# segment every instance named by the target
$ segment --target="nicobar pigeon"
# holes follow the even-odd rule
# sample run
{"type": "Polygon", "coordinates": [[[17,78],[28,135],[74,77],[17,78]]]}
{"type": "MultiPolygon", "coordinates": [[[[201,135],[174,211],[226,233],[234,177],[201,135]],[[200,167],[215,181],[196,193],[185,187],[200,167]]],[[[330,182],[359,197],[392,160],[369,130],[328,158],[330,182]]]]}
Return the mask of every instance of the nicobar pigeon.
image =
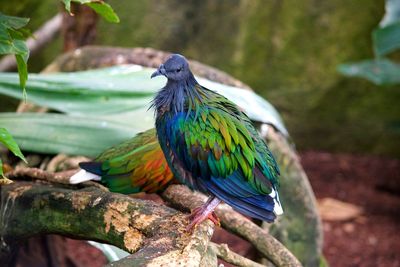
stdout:
{"type": "Polygon", "coordinates": [[[187,229],[191,229],[199,223],[208,218],[217,223],[219,222],[213,212],[216,206],[222,201],[228,204],[237,211],[247,216],[269,222],[273,222],[277,216],[283,213],[277,190],[279,183],[279,169],[275,160],[267,145],[259,135],[248,117],[235,104],[219,94],[200,85],[196,80],[189,67],[188,61],[182,55],[174,54],[154,72],[151,77],[162,75],[168,79],[166,84],[156,95],[152,103],[155,110],[157,136],[162,150],[170,168],[176,179],[193,189],[208,194],[209,198],[205,204],[192,212],[191,219],[187,229]]]}
{"type": "Polygon", "coordinates": [[[89,180],[100,180],[113,192],[128,194],[142,192],[152,193],[162,190],[169,184],[177,180],[195,190],[200,191],[210,196],[206,203],[192,212],[189,230],[207,218],[218,224],[218,219],[213,213],[214,208],[223,200],[237,211],[247,216],[270,222],[283,213],[277,190],[279,183],[279,169],[264,140],[260,137],[247,116],[233,103],[224,97],[198,84],[190,70],[188,62],[182,55],[173,55],[153,73],[151,77],[163,75],[168,79],[166,86],[159,91],[152,103],[156,116],[156,130],[152,129],[140,134],[129,140],[105,151],[92,162],[83,162],[78,165],[83,169],[69,179],[71,183],[78,183],[89,180]]]}

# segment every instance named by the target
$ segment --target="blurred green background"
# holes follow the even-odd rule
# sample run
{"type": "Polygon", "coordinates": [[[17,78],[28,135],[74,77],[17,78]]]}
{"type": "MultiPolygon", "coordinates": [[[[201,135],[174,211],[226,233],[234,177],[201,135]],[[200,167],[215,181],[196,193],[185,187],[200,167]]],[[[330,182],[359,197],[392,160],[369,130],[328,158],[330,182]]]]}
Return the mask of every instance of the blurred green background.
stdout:
{"type": "MultiPolygon", "coordinates": [[[[339,152],[365,153],[400,157],[400,86],[377,86],[363,79],[345,77],[337,72],[338,64],[372,58],[371,32],[379,23],[384,14],[384,0],[327,0],[323,1],[309,0],[244,0],[206,1],[150,0],[125,1],[107,0],[122,20],[120,24],[111,24],[99,19],[96,44],[130,47],[152,47],[163,50],[181,53],[188,57],[219,68],[248,84],[258,93],[267,99],[280,111],[299,150],[312,149],[339,152]]],[[[31,17],[29,27],[33,30],[55,14],[61,8],[57,0],[20,0],[16,2],[1,2],[0,9],[4,14],[31,17]]],[[[39,54],[31,57],[28,64],[30,72],[38,72],[53,60],[62,51],[62,40],[59,38],[39,54]]]]}

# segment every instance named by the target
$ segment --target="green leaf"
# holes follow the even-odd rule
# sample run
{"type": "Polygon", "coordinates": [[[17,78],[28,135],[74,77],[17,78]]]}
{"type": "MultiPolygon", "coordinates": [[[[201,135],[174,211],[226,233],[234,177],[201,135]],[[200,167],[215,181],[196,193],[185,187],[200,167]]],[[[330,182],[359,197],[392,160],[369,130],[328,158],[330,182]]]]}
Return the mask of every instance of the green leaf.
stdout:
{"type": "Polygon", "coordinates": [[[120,123],[105,119],[58,114],[20,113],[0,113],[0,125],[7,127],[23,150],[32,151],[42,153],[52,153],[50,154],[64,153],[72,155],[83,155],[93,157],[97,155],[106,148],[126,140],[136,134],[135,126],[141,123],[141,121],[133,122],[126,124],[120,123]]]}
{"type": "Polygon", "coordinates": [[[15,55],[18,69],[19,75],[20,86],[22,87],[23,91],[24,98],[26,98],[26,91],[25,86],[26,88],[26,83],[28,76],[27,63],[25,59],[21,55],[17,54],[15,55]]]}
{"type": "Polygon", "coordinates": [[[101,16],[106,20],[109,22],[114,23],[119,23],[120,21],[119,17],[118,16],[114,11],[110,5],[102,1],[98,1],[100,2],[95,2],[87,3],[86,5],[92,8],[95,12],[101,16]]]}
{"type": "Polygon", "coordinates": [[[0,13],[0,54],[14,54],[16,58],[18,69],[19,76],[20,86],[23,90],[23,95],[25,98],[26,94],[25,87],[28,76],[27,71],[27,61],[29,57],[29,50],[24,40],[30,33],[26,29],[22,29],[29,21],[29,19],[9,16],[0,13]]]}
{"type": "Polygon", "coordinates": [[[383,56],[392,52],[400,48],[400,21],[389,25],[382,28],[375,29],[372,34],[374,50],[375,54],[379,57],[383,56]]]}
{"type": "MultiPolygon", "coordinates": [[[[15,141],[12,136],[7,130],[6,128],[0,128],[0,142],[4,144],[13,154],[21,159],[25,162],[27,162],[25,158],[19,148],[17,143],[15,141]]],[[[1,124],[0,125],[4,126],[5,125],[1,124]]]]}
{"type": "Polygon", "coordinates": [[[9,33],[7,28],[4,25],[0,24],[0,42],[4,42],[6,44],[10,42],[11,37],[9,33]]]}
{"type": "Polygon", "coordinates": [[[74,15],[72,14],[70,8],[71,10],[71,0],[62,0],[60,1],[64,4],[65,8],[70,15],[74,15]]]}
{"type": "Polygon", "coordinates": [[[30,19],[28,18],[26,18],[11,16],[6,15],[0,12],[0,24],[6,27],[6,28],[19,29],[25,26],[26,26],[30,19]]]}
{"type": "Polygon", "coordinates": [[[400,64],[398,64],[386,59],[382,59],[378,60],[367,60],[355,63],[343,64],[338,67],[338,71],[343,74],[347,76],[354,77],[361,77],[367,79],[372,82],[378,85],[383,85],[400,84],[400,64]]]}
{"type": "Polygon", "coordinates": [[[16,39],[12,40],[6,41],[0,41],[0,54],[11,54],[20,55],[25,59],[27,60],[29,56],[29,51],[24,41],[16,39]]]}
{"type": "MultiPolygon", "coordinates": [[[[76,73],[67,73],[51,75],[41,75],[30,74],[30,81],[27,87],[30,92],[30,101],[39,105],[49,107],[59,111],[74,114],[88,115],[92,114],[101,115],[111,115],[134,111],[140,109],[147,109],[156,91],[163,86],[161,81],[150,80],[150,70],[143,71],[141,67],[138,71],[130,71],[124,68],[126,73],[117,74],[113,73],[119,68],[115,68],[112,70],[104,71],[92,71],[76,73]]],[[[18,82],[16,74],[0,73],[0,93],[21,99],[18,89],[18,82]]]]}
{"type": "Polygon", "coordinates": [[[119,23],[120,20],[118,16],[114,11],[110,5],[101,0],[61,0],[64,4],[65,5],[65,9],[72,15],[70,8],[71,4],[71,2],[75,2],[80,4],[84,4],[88,6],[94,10],[94,11],[105,19],[109,22],[114,23],[119,23]]]}

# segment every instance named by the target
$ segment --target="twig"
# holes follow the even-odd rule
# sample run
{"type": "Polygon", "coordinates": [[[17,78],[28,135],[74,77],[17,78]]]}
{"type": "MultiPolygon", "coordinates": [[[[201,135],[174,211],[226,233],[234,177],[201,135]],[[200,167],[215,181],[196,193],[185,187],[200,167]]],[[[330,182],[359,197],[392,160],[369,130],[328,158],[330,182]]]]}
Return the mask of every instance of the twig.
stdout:
{"type": "MultiPolygon", "coordinates": [[[[29,179],[34,179],[46,181],[54,183],[57,183],[69,185],[69,178],[79,170],[71,170],[54,173],[43,170],[36,168],[20,168],[6,174],[11,179],[15,179],[19,180],[28,178],[29,179]]],[[[96,187],[103,191],[109,192],[108,188],[107,188],[100,184],[96,182],[89,181],[79,184],[86,187],[96,187]]]]}
{"type": "MultiPolygon", "coordinates": [[[[234,211],[232,208],[225,204],[220,204],[215,211],[221,221],[221,225],[226,229],[244,238],[254,245],[260,253],[266,257],[277,266],[302,266],[301,264],[292,253],[266,231],[256,225],[248,219],[234,211]]],[[[181,185],[170,185],[162,195],[163,197],[173,205],[180,208],[193,209],[203,204],[205,200],[205,196],[194,192],[185,186],[181,185]]]]}
{"type": "Polygon", "coordinates": [[[230,250],[229,247],[225,244],[218,244],[211,242],[210,241],[209,247],[216,253],[217,257],[225,261],[225,262],[230,263],[236,266],[243,267],[265,267],[265,266],[248,259],[230,250]]]}
{"type": "Polygon", "coordinates": [[[10,179],[12,179],[31,178],[32,179],[47,180],[45,181],[60,183],[65,184],[69,184],[69,177],[77,170],[71,170],[67,172],[57,173],[53,173],[49,172],[36,168],[19,168],[7,174],[10,179]]]}

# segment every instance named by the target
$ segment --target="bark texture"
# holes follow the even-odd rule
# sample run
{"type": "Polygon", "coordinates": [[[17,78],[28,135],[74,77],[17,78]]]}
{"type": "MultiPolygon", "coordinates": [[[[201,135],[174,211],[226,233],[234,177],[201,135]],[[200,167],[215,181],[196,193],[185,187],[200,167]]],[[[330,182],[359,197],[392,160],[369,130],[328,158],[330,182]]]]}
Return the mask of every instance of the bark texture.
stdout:
{"type": "Polygon", "coordinates": [[[158,266],[167,265],[172,266],[180,264],[184,266],[199,266],[207,250],[209,241],[213,233],[214,225],[209,221],[205,221],[191,233],[185,231],[187,220],[185,215],[173,209],[146,200],[134,199],[124,195],[110,193],[95,187],[85,187],[79,190],[74,190],[69,186],[65,187],[60,184],[47,184],[23,181],[1,186],[0,222],[1,250],[0,258],[3,263],[7,263],[11,249],[16,242],[35,235],[46,234],[58,234],[75,238],[95,240],[115,245],[134,254],[111,265],[116,266],[158,266]]]}

